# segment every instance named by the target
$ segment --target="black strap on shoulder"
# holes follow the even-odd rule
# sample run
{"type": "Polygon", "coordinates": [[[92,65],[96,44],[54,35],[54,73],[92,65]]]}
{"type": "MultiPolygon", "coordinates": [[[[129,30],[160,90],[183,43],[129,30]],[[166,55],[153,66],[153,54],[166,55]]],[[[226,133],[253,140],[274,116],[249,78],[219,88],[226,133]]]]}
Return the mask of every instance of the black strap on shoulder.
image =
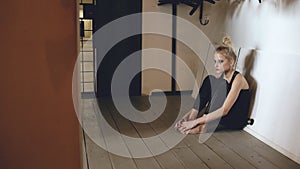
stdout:
{"type": "Polygon", "coordinates": [[[233,75],[229,84],[231,85],[229,86],[231,86],[237,74],[239,74],[238,70],[237,72],[236,70],[233,75]]]}

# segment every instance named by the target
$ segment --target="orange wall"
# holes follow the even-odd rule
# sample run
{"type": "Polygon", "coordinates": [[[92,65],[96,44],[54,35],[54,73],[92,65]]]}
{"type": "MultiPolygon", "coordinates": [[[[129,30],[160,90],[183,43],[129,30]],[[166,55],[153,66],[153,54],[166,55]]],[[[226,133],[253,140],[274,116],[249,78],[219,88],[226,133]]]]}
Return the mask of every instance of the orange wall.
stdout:
{"type": "Polygon", "coordinates": [[[7,169],[80,169],[80,152],[79,127],[73,106],[72,97],[72,76],[74,64],[77,56],[77,18],[76,0],[20,0],[12,1],[2,1],[0,7],[0,31],[1,36],[0,45],[0,79],[0,152],[0,168],[7,169]]]}

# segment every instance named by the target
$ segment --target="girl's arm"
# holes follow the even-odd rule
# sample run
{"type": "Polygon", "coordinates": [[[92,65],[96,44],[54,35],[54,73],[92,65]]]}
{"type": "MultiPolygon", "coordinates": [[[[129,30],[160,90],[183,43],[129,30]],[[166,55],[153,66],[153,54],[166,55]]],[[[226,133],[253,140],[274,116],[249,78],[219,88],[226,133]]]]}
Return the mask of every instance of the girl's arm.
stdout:
{"type": "Polygon", "coordinates": [[[217,119],[227,115],[233,105],[237,99],[241,90],[242,90],[243,86],[243,78],[241,74],[238,74],[234,80],[230,91],[227,96],[223,104],[223,106],[215,111],[208,114],[207,115],[205,121],[205,123],[210,122],[217,119]]]}
{"type": "Polygon", "coordinates": [[[205,116],[203,116],[192,121],[184,122],[182,124],[182,128],[183,126],[186,130],[189,129],[190,129],[198,125],[204,124],[212,121],[227,115],[229,111],[237,99],[241,90],[243,86],[243,79],[242,75],[238,74],[233,82],[231,89],[225,100],[225,101],[221,107],[213,112],[210,113],[205,116]]]}

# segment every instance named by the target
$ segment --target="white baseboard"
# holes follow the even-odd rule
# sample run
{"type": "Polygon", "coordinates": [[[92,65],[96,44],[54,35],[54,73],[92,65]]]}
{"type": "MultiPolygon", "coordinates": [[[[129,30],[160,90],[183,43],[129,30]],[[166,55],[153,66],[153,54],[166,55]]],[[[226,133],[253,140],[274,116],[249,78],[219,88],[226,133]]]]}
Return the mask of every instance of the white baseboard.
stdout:
{"type": "Polygon", "coordinates": [[[300,157],[295,155],[295,154],[290,153],[290,152],[278,145],[266,138],[256,132],[250,128],[249,127],[245,127],[247,128],[244,128],[244,132],[245,131],[252,135],[266,144],[273,148],[281,153],[294,161],[299,164],[300,164],[300,157]]]}

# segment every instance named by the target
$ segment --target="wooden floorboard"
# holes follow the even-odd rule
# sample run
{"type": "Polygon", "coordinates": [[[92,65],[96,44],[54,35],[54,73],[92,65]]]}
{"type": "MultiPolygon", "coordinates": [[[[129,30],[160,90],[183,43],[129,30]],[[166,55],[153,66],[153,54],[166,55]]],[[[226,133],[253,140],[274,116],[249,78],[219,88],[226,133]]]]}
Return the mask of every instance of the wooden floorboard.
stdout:
{"type": "MultiPolygon", "coordinates": [[[[170,127],[168,124],[170,122],[166,122],[168,118],[164,115],[167,113],[163,113],[160,117],[152,122],[144,124],[140,123],[133,123],[133,124],[137,129],[139,133],[140,133],[142,137],[149,137],[157,135],[163,132],[169,127],[170,127]]],[[[138,108],[142,110],[145,110],[146,108],[150,108],[150,106],[147,101],[148,98],[140,99],[140,98],[138,99],[133,99],[133,101],[137,107],[138,108]],[[136,104],[139,103],[138,105],[136,104]]],[[[182,147],[186,147],[186,146],[183,142],[179,142],[175,147],[176,148],[182,147]]],[[[175,111],[173,110],[178,108],[177,107],[171,107],[167,109],[170,111],[175,111]]],[[[174,126],[170,126],[172,127],[174,126]]]]}
{"type": "Polygon", "coordinates": [[[139,169],[160,169],[162,168],[159,164],[155,158],[138,158],[134,159],[138,168],[139,169]]]}
{"type": "MultiPolygon", "coordinates": [[[[133,123],[133,124],[136,128],[142,137],[149,137],[154,136],[165,131],[169,126],[165,123],[164,122],[162,118],[160,117],[153,122],[146,124],[137,123],[133,123]]],[[[183,168],[185,167],[181,164],[183,163],[178,163],[179,157],[175,156],[174,152],[169,151],[160,155],[155,156],[155,159],[158,161],[162,168],[183,168]]],[[[148,98],[144,98],[143,100],[141,99],[135,100],[135,104],[139,109],[144,110],[147,108],[151,108],[147,101],[148,98]],[[138,105],[137,104],[138,101],[140,101],[138,105]]],[[[160,147],[164,146],[161,144],[163,144],[167,147],[164,147],[168,149],[168,148],[162,139],[157,139],[157,141],[159,145],[155,147],[160,147]]],[[[172,111],[171,107],[169,110],[172,111]]]]}
{"type": "Polygon", "coordinates": [[[100,147],[96,144],[87,136],[86,137],[86,144],[88,157],[89,165],[89,169],[112,169],[112,165],[110,160],[109,153],[100,147]]]}
{"type": "Polygon", "coordinates": [[[210,137],[205,143],[206,145],[220,157],[225,161],[231,166],[234,168],[253,169],[255,169],[255,167],[249,163],[246,159],[243,158],[238,154],[224,144],[218,140],[213,136],[214,137],[210,137]]]}
{"type": "Polygon", "coordinates": [[[234,137],[231,135],[233,131],[228,132],[224,131],[220,132],[218,132],[214,133],[214,135],[218,140],[222,142],[231,149],[242,157],[247,160],[254,166],[257,168],[266,169],[277,169],[279,168],[272,163],[259,154],[254,151],[250,148],[248,148],[245,144],[235,137],[234,137]]]}
{"type": "Polygon", "coordinates": [[[173,153],[172,151],[168,151],[164,153],[156,156],[155,158],[157,159],[160,165],[163,169],[186,169],[183,164],[179,161],[173,153]]]}
{"type": "Polygon", "coordinates": [[[123,157],[113,154],[110,153],[111,160],[113,168],[116,169],[137,169],[137,168],[136,164],[132,158],[123,157]]]}
{"type": "Polygon", "coordinates": [[[206,145],[198,142],[198,138],[194,135],[188,135],[184,140],[184,141],[188,146],[191,150],[193,152],[210,168],[213,169],[223,168],[224,169],[231,169],[233,168],[229,165],[228,165],[226,161],[225,161],[220,157],[206,145]]]}
{"type": "MultiPolygon", "coordinates": [[[[111,152],[119,152],[123,153],[126,157],[124,157],[111,153],[109,153],[109,158],[110,156],[111,163],[114,169],[137,169],[137,167],[135,162],[131,157],[130,159],[131,155],[130,152],[122,136],[123,135],[116,135],[112,136],[110,132],[106,134],[104,133],[110,130],[104,128],[103,132],[104,134],[104,138],[107,145],[107,149],[111,152]]],[[[119,128],[113,118],[112,114],[109,109],[109,107],[107,107],[110,103],[105,100],[101,100],[104,105],[104,107],[102,107],[102,112],[101,112],[106,118],[106,119],[112,127],[118,131],[120,129],[119,128]]]]}
{"type": "Polygon", "coordinates": [[[298,164],[285,156],[256,138],[251,135],[250,135],[244,131],[237,131],[231,133],[232,136],[238,138],[242,142],[249,148],[262,156],[269,161],[275,165],[280,168],[294,168],[292,169],[300,168],[299,164],[298,164]]]}
{"type": "Polygon", "coordinates": [[[85,134],[83,130],[81,137],[82,140],[81,145],[81,150],[82,156],[81,154],[82,164],[82,169],[87,169],[89,168],[88,166],[89,164],[88,159],[88,155],[91,153],[87,153],[86,149],[88,146],[86,143],[84,136],[85,138],[85,134]]]}
{"type": "MultiPolygon", "coordinates": [[[[88,135],[85,135],[85,146],[87,154],[88,169],[142,169],[195,169],[199,168],[210,169],[229,169],[233,168],[252,169],[257,168],[270,169],[268,168],[295,169],[300,168],[300,165],[265,144],[247,133],[243,131],[227,131],[215,132],[205,143],[199,144],[197,135],[190,135],[186,137],[174,147],[170,147],[163,138],[157,136],[173,125],[179,113],[180,116],[189,111],[193,104],[193,98],[189,96],[180,98],[177,96],[167,96],[168,102],[164,113],[155,120],[148,123],[143,123],[133,122],[125,118],[115,109],[110,100],[100,100],[101,112],[97,104],[90,101],[85,105],[85,113],[83,117],[83,125],[89,130],[88,135]],[[128,156],[124,157],[110,153],[120,151],[128,156]],[[102,115],[109,124],[109,127],[99,120],[102,115]],[[181,112],[179,112],[181,99],[186,99],[181,112]],[[148,155],[151,157],[143,158],[130,158],[131,156],[148,155]],[[165,149],[166,152],[158,155],[151,156],[165,149]],[[103,148],[96,144],[93,139],[102,144],[103,148]],[[115,130],[117,134],[112,134],[109,128],[115,130]],[[133,141],[132,138],[140,138],[133,141]],[[94,104],[95,108],[90,108],[94,104]]],[[[148,110],[150,106],[148,101],[148,97],[136,97],[131,100],[134,106],[140,110],[148,110]]],[[[154,104],[162,104],[162,98],[155,96],[157,98],[152,98],[154,104]]]]}
{"type": "Polygon", "coordinates": [[[153,154],[149,145],[145,141],[140,138],[142,138],[140,134],[129,120],[119,114],[117,110],[115,109],[111,103],[107,103],[107,106],[118,129],[118,131],[125,135],[123,138],[124,141],[129,150],[130,154],[131,152],[132,157],[145,157],[147,156],[149,158],[132,158],[137,168],[160,168],[159,164],[153,156],[153,154]],[[131,139],[131,138],[135,138],[136,139],[131,139]]]}
{"type": "Polygon", "coordinates": [[[94,140],[98,141],[98,144],[100,144],[105,147],[107,147],[106,146],[103,135],[101,131],[101,127],[98,122],[97,117],[97,115],[98,111],[95,111],[94,106],[95,103],[94,100],[88,99],[86,99],[83,106],[85,107],[87,106],[89,107],[85,108],[82,114],[82,120],[83,118],[82,124],[84,127],[83,137],[83,141],[85,145],[85,150],[87,153],[86,160],[87,164],[86,164],[88,169],[92,169],[90,168],[97,169],[112,169],[112,164],[111,162],[109,153],[102,148],[98,145],[94,143],[93,139],[94,140]]]}
{"type": "Polygon", "coordinates": [[[204,162],[199,159],[199,157],[192,152],[190,148],[186,147],[183,147],[179,148],[175,148],[171,150],[175,153],[175,155],[187,169],[209,169],[209,168],[204,162]]]}

